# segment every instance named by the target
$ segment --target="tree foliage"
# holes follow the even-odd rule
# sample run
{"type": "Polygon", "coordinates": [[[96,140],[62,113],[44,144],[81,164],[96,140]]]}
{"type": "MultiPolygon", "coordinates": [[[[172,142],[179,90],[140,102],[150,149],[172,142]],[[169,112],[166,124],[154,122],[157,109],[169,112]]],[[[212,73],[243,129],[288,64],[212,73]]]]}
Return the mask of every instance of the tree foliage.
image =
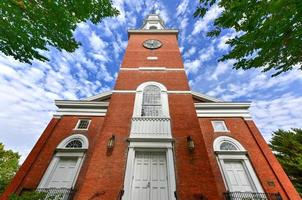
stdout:
{"type": "MultiPolygon", "coordinates": [[[[45,200],[45,198],[46,194],[44,193],[33,191],[27,191],[25,192],[20,195],[18,195],[14,194],[10,195],[9,200],[43,200],[41,199],[45,200]]],[[[51,200],[56,198],[47,198],[47,200],[51,200]]]]}
{"type": "Polygon", "coordinates": [[[18,163],[20,156],[18,153],[14,152],[11,150],[6,150],[5,151],[4,146],[1,142],[0,144],[0,195],[4,191],[6,186],[7,186],[15,174],[19,166],[18,163]]]}
{"type": "Polygon", "coordinates": [[[16,59],[22,62],[31,63],[31,60],[35,58],[44,61],[48,59],[41,53],[41,50],[46,50],[48,45],[71,52],[75,50],[79,45],[73,37],[73,31],[76,27],[76,24],[83,21],[90,20],[94,23],[98,23],[102,19],[109,16],[114,16],[119,14],[119,11],[111,6],[111,0],[90,0],[86,1],[82,0],[75,0],[71,1],[67,0],[0,0],[0,13],[1,17],[0,22],[0,49],[5,55],[12,56],[16,59]]]}
{"type": "Polygon", "coordinates": [[[270,145],[276,156],[278,160],[281,164],[294,185],[302,197],[302,129],[294,129],[287,131],[279,129],[273,133],[273,136],[270,145]]]}
{"type": "Polygon", "coordinates": [[[203,17],[211,7],[217,4],[224,9],[222,13],[214,22],[214,28],[208,34],[208,36],[216,37],[220,35],[223,29],[234,29],[238,33],[237,37],[231,39],[227,42],[232,47],[231,51],[220,58],[220,62],[230,59],[236,59],[234,66],[235,69],[240,69],[261,68],[263,72],[273,69],[275,70],[274,76],[292,69],[295,66],[302,71],[302,0],[246,0],[242,1],[236,0],[200,0],[200,4],[194,14],[195,17],[203,17]]]}

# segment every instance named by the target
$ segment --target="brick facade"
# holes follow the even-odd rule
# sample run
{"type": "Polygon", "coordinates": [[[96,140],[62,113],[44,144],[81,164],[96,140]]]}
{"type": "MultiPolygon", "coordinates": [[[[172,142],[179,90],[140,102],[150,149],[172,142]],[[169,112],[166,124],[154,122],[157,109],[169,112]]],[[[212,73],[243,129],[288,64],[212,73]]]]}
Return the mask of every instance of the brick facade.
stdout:
{"type": "MultiPolygon", "coordinates": [[[[234,138],[240,142],[248,152],[248,157],[265,192],[280,193],[283,199],[300,199],[297,193],[256,127],[252,120],[247,121],[242,118],[198,118],[194,104],[199,100],[194,99],[191,93],[168,93],[172,134],[174,141],[174,151],[176,182],[176,193],[179,200],[195,200],[199,199],[218,200],[224,199],[223,194],[226,190],[213,147],[214,138],[224,135],[234,138]],[[211,123],[213,119],[224,120],[230,132],[226,133],[214,133],[211,123]],[[187,144],[187,138],[190,134],[196,144],[193,152],[188,151],[187,144]]],[[[59,119],[52,119],[30,154],[1,198],[6,200],[8,195],[14,192],[19,193],[23,190],[31,190],[37,187],[51,160],[59,143],[65,138],[74,133],[80,133],[88,137],[89,143],[89,148],[86,154],[84,162],[76,182],[74,199],[84,200],[95,199],[116,200],[123,188],[128,148],[128,139],[131,126],[131,119],[134,107],[135,93],[128,93],[116,92],[111,95],[109,106],[105,117],[84,116],[92,120],[88,131],[77,131],[73,130],[80,116],[63,116],[59,119]],[[115,145],[112,151],[107,150],[107,142],[113,134],[116,138],[115,145]]],[[[178,68],[184,68],[178,46],[176,33],[154,34],[147,33],[145,34],[130,34],[129,42],[121,68],[155,67],[178,68]],[[150,38],[162,41],[163,46],[157,50],[148,50],[142,46],[143,41],[150,38]],[[147,60],[147,56],[157,56],[158,60],[147,60]]],[[[190,91],[188,80],[184,70],[160,71],[121,70],[118,76],[114,90],[135,90],[142,83],[149,81],[155,81],[161,83],[170,91],[190,91]]]]}

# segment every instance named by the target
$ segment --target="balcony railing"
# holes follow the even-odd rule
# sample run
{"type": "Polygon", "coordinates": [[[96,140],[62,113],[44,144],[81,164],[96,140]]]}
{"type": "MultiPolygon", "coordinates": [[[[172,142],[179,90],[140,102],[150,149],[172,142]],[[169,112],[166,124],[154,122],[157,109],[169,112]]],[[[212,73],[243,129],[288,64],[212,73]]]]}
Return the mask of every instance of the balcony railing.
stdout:
{"type": "Polygon", "coordinates": [[[71,200],[74,191],[72,189],[66,188],[38,188],[36,191],[38,192],[45,193],[43,200],[71,200]]]}
{"type": "Polygon", "coordinates": [[[130,138],[171,138],[171,131],[170,120],[169,118],[159,117],[134,117],[136,118],[132,118],[131,131],[130,138]]]}
{"type": "Polygon", "coordinates": [[[226,192],[225,194],[224,192],[225,200],[282,200],[282,198],[280,194],[278,193],[265,193],[247,192],[226,192]]]}

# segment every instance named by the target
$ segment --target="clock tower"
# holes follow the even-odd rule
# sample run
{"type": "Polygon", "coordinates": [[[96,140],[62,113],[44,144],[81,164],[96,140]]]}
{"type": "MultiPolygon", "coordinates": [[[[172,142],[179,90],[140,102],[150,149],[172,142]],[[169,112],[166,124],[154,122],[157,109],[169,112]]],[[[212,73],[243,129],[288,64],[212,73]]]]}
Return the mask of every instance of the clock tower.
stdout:
{"type": "Polygon", "coordinates": [[[150,14],[145,19],[141,28],[128,30],[128,45],[113,90],[81,100],[56,100],[55,104],[59,108],[2,197],[6,200],[11,193],[21,194],[26,191],[37,190],[45,193],[49,199],[65,200],[69,199],[82,200],[211,200],[268,199],[273,200],[301,199],[256,127],[249,112],[250,102],[226,102],[190,90],[178,45],[178,30],[166,28],[162,19],[156,14],[150,14]]]}

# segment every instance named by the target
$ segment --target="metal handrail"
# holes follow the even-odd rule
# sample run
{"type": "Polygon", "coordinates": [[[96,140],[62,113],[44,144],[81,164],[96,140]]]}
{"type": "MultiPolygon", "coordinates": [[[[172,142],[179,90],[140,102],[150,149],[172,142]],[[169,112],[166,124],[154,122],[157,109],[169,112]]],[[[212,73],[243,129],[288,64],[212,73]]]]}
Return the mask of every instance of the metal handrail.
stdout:
{"type": "Polygon", "coordinates": [[[225,192],[224,194],[225,200],[282,200],[282,198],[280,194],[278,193],[268,193],[250,192],[225,192]]]}
{"type": "Polygon", "coordinates": [[[45,198],[44,196],[43,200],[71,200],[74,190],[69,188],[39,188],[35,190],[38,192],[45,193],[45,198]]]}

